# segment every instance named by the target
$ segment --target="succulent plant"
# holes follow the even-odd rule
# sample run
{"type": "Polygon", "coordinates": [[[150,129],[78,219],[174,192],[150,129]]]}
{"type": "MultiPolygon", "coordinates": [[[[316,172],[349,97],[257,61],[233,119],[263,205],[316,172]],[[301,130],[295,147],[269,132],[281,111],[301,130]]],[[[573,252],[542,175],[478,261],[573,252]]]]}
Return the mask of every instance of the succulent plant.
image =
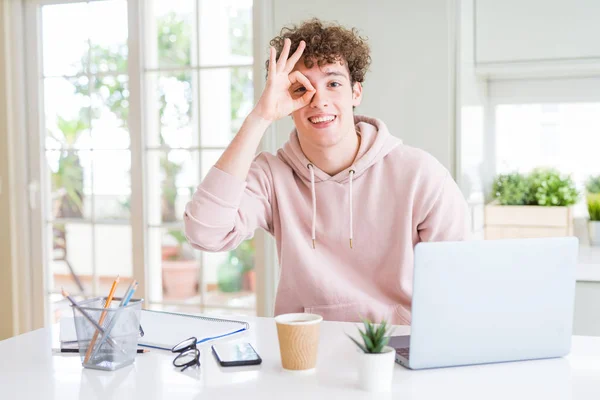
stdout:
{"type": "Polygon", "coordinates": [[[349,335],[349,337],[364,353],[381,353],[389,341],[391,333],[390,327],[385,320],[381,322],[378,327],[373,323],[366,319],[362,319],[364,326],[364,331],[359,328],[358,330],[363,340],[362,343],[349,335]]]}

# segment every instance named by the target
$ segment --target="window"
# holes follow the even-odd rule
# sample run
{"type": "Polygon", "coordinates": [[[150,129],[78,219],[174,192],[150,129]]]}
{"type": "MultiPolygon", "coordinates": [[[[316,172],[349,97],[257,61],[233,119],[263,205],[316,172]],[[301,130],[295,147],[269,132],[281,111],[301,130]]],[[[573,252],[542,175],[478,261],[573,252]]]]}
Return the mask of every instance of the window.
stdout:
{"type": "MultiPolygon", "coordinates": [[[[144,278],[147,307],[213,313],[255,313],[256,295],[254,288],[254,240],[247,241],[233,252],[210,254],[194,250],[185,241],[182,221],[183,209],[199,183],[227,146],[253,105],[253,75],[252,0],[150,0],[136,3],[141,7],[131,7],[127,0],[101,0],[85,2],[41,2],[29,12],[28,23],[34,25],[42,60],[28,60],[29,65],[41,65],[35,76],[28,76],[30,82],[40,82],[37,89],[41,129],[30,133],[43,151],[43,164],[40,170],[42,218],[45,222],[43,263],[49,303],[59,300],[60,287],[83,296],[105,295],[117,274],[123,282],[144,278]],[[142,83],[141,92],[134,96],[129,89],[131,80],[142,83]],[[138,170],[144,170],[142,184],[134,184],[136,161],[138,170]],[[130,54],[143,54],[139,67],[130,64],[130,54]],[[144,238],[145,246],[136,248],[133,243],[137,238],[144,238]],[[141,32],[139,40],[129,41],[130,32],[141,32]],[[145,260],[145,267],[134,267],[134,259],[145,260]],[[143,207],[144,213],[133,212],[132,207],[143,207]],[[141,21],[141,26],[130,26],[131,21],[141,21]],[[135,251],[144,252],[143,257],[136,257],[135,251]],[[142,278],[133,272],[146,271],[142,278]]],[[[51,321],[60,311],[60,304],[51,308],[51,321]]]]}
{"type": "MultiPolygon", "coordinates": [[[[585,182],[589,176],[600,174],[600,163],[596,150],[600,148],[600,102],[563,103],[498,104],[495,108],[496,166],[497,173],[506,173],[516,171],[527,173],[537,167],[552,167],[563,173],[571,175],[579,190],[583,192],[585,182]]],[[[576,217],[586,217],[587,213],[583,195],[574,210],[576,217]]]]}

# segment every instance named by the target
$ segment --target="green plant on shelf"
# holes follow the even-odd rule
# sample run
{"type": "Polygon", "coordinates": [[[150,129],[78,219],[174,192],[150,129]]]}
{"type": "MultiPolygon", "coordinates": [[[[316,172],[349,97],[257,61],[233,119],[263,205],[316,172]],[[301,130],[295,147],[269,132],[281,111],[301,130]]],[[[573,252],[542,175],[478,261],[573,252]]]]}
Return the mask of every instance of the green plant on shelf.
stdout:
{"type": "Polygon", "coordinates": [[[590,218],[591,221],[600,221],[600,194],[588,194],[587,197],[587,203],[588,211],[590,218]]]}
{"type": "Polygon", "coordinates": [[[586,193],[587,191],[586,199],[589,216],[591,221],[600,221],[600,175],[589,177],[586,183],[586,193]]]}
{"type": "Polygon", "coordinates": [[[596,176],[593,176],[589,177],[586,183],[586,190],[588,194],[596,194],[600,193],[600,175],[596,176]]]}
{"type": "Polygon", "coordinates": [[[532,200],[530,192],[530,186],[526,176],[519,173],[512,173],[508,174],[502,174],[497,176],[493,184],[493,197],[497,199],[501,205],[527,205],[532,203],[532,200]]]}
{"type": "Polygon", "coordinates": [[[494,181],[492,191],[493,197],[502,205],[525,205],[548,206],[569,206],[575,204],[579,198],[579,194],[571,177],[560,174],[557,170],[548,168],[537,168],[527,175],[519,173],[502,174],[497,176],[494,181]]]}
{"type": "Polygon", "coordinates": [[[579,194],[571,177],[561,175],[556,169],[544,169],[540,168],[534,170],[531,174],[529,178],[531,182],[531,190],[538,206],[567,206],[575,204],[578,200],[579,194]]]}

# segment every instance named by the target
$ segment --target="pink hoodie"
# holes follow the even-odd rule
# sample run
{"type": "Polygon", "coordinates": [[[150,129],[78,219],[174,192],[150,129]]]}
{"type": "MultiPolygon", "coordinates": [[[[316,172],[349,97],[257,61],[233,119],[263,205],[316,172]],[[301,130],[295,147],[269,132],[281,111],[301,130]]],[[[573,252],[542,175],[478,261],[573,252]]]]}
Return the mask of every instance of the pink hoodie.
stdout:
{"type": "Polygon", "coordinates": [[[334,176],[329,175],[310,163],[301,150],[296,130],[292,132],[289,140],[276,154],[262,153],[255,158],[245,182],[214,167],[209,172],[186,207],[184,219],[187,238],[194,247],[207,251],[216,252],[234,249],[243,241],[252,237],[257,227],[263,228],[275,236],[280,266],[280,279],[276,296],[275,315],[293,312],[307,312],[321,314],[325,320],[359,321],[362,316],[378,322],[385,318],[396,324],[410,324],[413,268],[413,247],[421,241],[465,240],[468,234],[467,206],[463,196],[447,170],[428,153],[405,145],[390,134],[381,120],[355,115],[356,127],[361,136],[360,149],[352,166],[334,176]]]}

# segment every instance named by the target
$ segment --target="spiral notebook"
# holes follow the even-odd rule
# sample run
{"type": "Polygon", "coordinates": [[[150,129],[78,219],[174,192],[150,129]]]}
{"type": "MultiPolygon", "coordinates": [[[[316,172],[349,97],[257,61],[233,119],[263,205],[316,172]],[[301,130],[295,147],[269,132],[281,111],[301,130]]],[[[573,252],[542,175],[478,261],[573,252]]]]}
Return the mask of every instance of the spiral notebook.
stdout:
{"type": "Polygon", "coordinates": [[[141,321],[144,331],[144,336],[140,338],[138,344],[142,346],[170,350],[174,346],[182,341],[191,337],[197,337],[197,343],[202,343],[243,332],[249,329],[249,324],[243,321],[215,318],[203,316],[159,311],[142,310],[141,321]]]}

